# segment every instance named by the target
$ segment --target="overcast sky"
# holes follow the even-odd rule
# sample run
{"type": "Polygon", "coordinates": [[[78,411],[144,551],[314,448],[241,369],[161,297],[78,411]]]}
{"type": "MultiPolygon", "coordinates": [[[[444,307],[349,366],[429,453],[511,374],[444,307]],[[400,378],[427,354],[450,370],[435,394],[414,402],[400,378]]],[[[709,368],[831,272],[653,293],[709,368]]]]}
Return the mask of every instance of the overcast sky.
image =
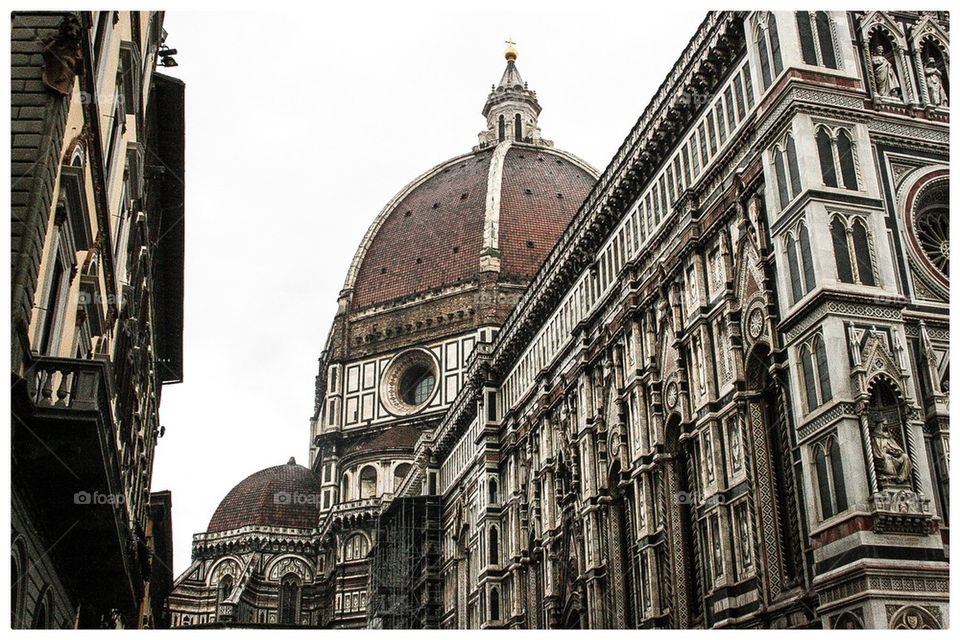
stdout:
{"type": "Polygon", "coordinates": [[[504,41],[512,36],[519,52],[518,69],[541,102],[540,127],[545,138],[603,170],[704,17],[704,9],[670,10],[639,2],[615,8],[600,2],[582,2],[578,11],[525,4],[523,10],[500,12],[437,7],[416,9],[408,2],[391,9],[356,4],[335,13],[299,9],[266,13],[167,12],[165,27],[180,66],[168,72],[187,82],[184,383],[164,388],[160,415],[167,431],[157,450],[153,488],[172,490],[176,574],[189,566],[191,534],[203,531],[221,498],[245,476],[293,457],[306,465],[317,359],[324,345],[347,268],[366,229],[386,202],[418,174],[451,157],[471,150],[485,121],[480,114],[487,94],[504,70],[504,41]]]}

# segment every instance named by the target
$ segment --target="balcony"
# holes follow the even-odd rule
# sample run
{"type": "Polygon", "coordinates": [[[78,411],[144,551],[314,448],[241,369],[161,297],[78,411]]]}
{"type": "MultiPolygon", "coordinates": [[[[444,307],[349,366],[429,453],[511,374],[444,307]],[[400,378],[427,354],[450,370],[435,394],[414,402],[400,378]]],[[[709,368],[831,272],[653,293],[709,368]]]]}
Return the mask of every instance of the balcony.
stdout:
{"type": "Polygon", "coordinates": [[[131,529],[121,473],[112,405],[114,393],[110,363],[104,361],[46,357],[28,359],[24,376],[14,378],[12,392],[12,476],[19,492],[31,502],[34,521],[50,545],[49,555],[71,582],[68,586],[81,603],[81,615],[93,616],[80,622],[81,626],[97,625],[96,616],[118,608],[129,621],[134,621],[142,587],[140,558],[146,558],[145,541],[131,529]]]}
{"type": "Polygon", "coordinates": [[[320,538],[324,539],[327,535],[342,529],[347,529],[357,527],[374,520],[380,515],[381,498],[377,498],[367,498],[339,503],[333,506],[322,522],[320,538]]]}

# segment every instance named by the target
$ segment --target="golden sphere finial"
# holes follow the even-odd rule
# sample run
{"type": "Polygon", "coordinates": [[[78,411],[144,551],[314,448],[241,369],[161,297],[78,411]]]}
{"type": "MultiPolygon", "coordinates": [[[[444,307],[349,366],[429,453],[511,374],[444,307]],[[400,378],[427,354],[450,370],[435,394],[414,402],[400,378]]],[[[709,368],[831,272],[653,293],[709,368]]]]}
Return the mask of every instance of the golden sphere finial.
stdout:
{"type": "Polygon", "coordinates": [[[508,45],[504,53],[504,57],[508,62],[512,62],[516,60],[518,56],[517,50],[515,47],[515,43],[511,38],[504,42],[508,45]]]}

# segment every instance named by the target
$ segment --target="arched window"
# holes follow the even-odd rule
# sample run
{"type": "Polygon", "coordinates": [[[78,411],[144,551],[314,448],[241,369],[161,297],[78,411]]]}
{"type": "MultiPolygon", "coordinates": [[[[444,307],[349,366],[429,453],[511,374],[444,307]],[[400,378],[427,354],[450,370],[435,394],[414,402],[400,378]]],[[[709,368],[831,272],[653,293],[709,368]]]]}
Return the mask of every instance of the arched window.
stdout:
{"type": "Polygon", "coordinates": [[[846,128],[840,128],[834,131],[829,130],[826,126],[818,126],[816,136],[816,141],[821,170],[822,181],[825,186],[832,187],[841,187],[852,190],[858,190],[859,186],[857,177],[855,144],[851,133],[846,128]]]}
{"type": "Polygon", "coordinates": [[[756,40],[760,62],[762,83],[764,90],[768,88],[773,80],[779,76],[783,67],[776,21],[773,13],[768,12],[765,16],[765,21],[758,25],[756,36],[756,40]]]}
{"type": "Polygon", "coordinates": [[[500,115],[498,119],[498,141],[505,141],[505,119],[503,115],[500,115]]]}
{"type": "Polygon", "coordinates": [[[801,276],[799,257],[797,250],[797,244],[793,234],[789,234],[785,237],[785,241],[788,263],[788,268],[791,286],[792,302],[795,303],[803,297],[804,291],[801,276]]]}
{"type": "Polygon", "coordinates": [[[489,534],[489,556],[488,560],[489,564],[494,565],[499,564],[499,548],[498,531],[496,527],[491,527],[489,534]]]}
{"type": "Polygon", "coordinates": [[[341,481],[341,489],[340,502],[349,501],[349,476],[346,474],[344,474],[341,481]]]}
{"type": "Polygon", "coordinates": [[[488,481],[488,486],[489,504],[497,504],[499,501],[497,480],[494,478],[490,478],[488,481]]]}
{"type": "Polygon", "coordinates": [[[360,475],[360,499],[375,497],[377,492],[377,470],[372,466],[368,465],[363,468],[360,475]]]}
{"type": "Polygon", "coordinates": [[[395,467],[393,475],[393,490],[395,494],[397,492],[402,482],[409,473],[411,466],[409,463],[401,463],[395,467]]]}
{"type": "Polygon", "coordinates": [[[778,193],[780,208],[784,209],[792,198],[786,173],[786,168],[783,150],[777,148],[774,152],[774,162],[777,181],[778,193]]]}
{"type": "Polygon", "coordinates": [[[832,399],[832,390],[829,375],[829,370],[824,342],[819,335],[814,340],[814,349],[816,358],[818,377],[818,382],[821,404],[832,399]]]}
{"type": "Polygon", "coordinates": [[[854,223],[852,229],[853,243],[856,260],[857,273],[860,283],[869,286],[874,286],[875,282],[869,244],[868,233],[863,220],[857,219],[854,223]]]}
{"type": "Polygon", "coordinates": [[[515,140],[519,142],[523,140],[522,133],[522,125],[521,116],[518,112],[515,116],[515,122],[514,126],[515,140]]]}
{"type": "Polygon", "coordinates": [[[364,535],[357,533],[348,538],[344,544],[344,548],[343,555],[344,561],[348,561],[362,559],[367,556],[369,549],[368,541],[364,535]]]}
{"type": "Polygon", "coordinates": [[[804,345],[800,348],[802,371],[802,379],[804,383],[805,395],[806,403],[808,411],[816,408],[819,404],[816,388],[816,380],[813,357],[811,350],[808,345],[804,345]]]}
{"type": "Polygon", "coordinates": [[[832,398],[832,390],[829,375],[829,370],[824,343],[821,336],[817,335],[808,343],[801,345],[799,350],[801,371],[801,378],[805,395],[807,413],[812,411],[832,398]]]}
{"type": "Polygon", "coordinates": [[[848,242],[847,229],[843,221],[839,216],[835,216],[830,223],[832,241],[835,255],[838,277],[841,282],[852,284],[854,282],[848,242]]]}
{"type": "Polygon", "coordinates": [[[816,140],[821,169],[822,180],[824,185],[830,187],[837,187],[838,185],[836,170],[833,157],[833,146],[830,135],[824,126],[817,129],[816,140]]]}
{"type": "Polygon", "coordinates": [[[217,602],[218,606],[216,613],[218,620],[221,614],[220,609],[220,605],[222,605],[226,602],[233,590],[234,580],[230,574],[226,574],[221,579],[218,586],[217,602]]]}
{"type": "Polygon", "coordinates": [[[838,134],[836,140],[837,153],[839,160],[843,185],[846,189],[855,190],[859,188],[857,179],[854,149],[854,144],[850,133],[845,129],[841,129],[838,134]]]}
{"type": "Polygon", "coordinates": [[[788,134],[785,138],[773,148],[773,157],[778,191],[779,203],[782,210],[799,194],[801,187],[796,147],[792,134],[788,134]]]}
{"type": "Polygon", "coordinates": [[[817,444],[814,449],[814,459],[817,493],[818,491],[821,518],[826,519],[847,509],[847,503],[841,457],[838,443],[835,437],[830,437],[824,442],[817,444]]]}
{"type": "Polygon", "coordinates": [[[836,52],[834,46],[830,16],[825,12],[800,12],[796,13],[803,61],[807,64],[836,69],[837,63],[836,52]]]}
{"type": "Polygon", "coordinates": [[[858,217],[851,222],[839,215],[835,215],[831,221],[831,234],[837,267],[838,279],[845,283],[875,286],[876,284],[870,247],[869,233],[864,221],[858,217]]]}
{"type": "Polygon", "coordinates": [[[844,511],[848,508],[842,462],[838,441],[835,438],[830,441],[829,453],[831,473],[834,491],[835,505],[838,513],[844,511]]]}
{"type": "Polygon", "coordinates": [[[500,598],[498,589],[492,588],[490,594],[490,618],[492,621],[496,621],[500,619],[500,598]]]}
{"type": "Polygon", "coordinates": [[[280,623],[286,625],[294,625],[298,624],[300,597],[300,581],[296,574],[291,573],[284,576],[281,581],[280,590],[280,623]]]}
{"type": "Polygon", "coordinates": [[[802,267],[804,287],[804,292],[806,293],[812,290],[815,285],[814,269],[808,232],[805,225],[800,225],[798,235],[800,255],[802,262],[802,267]]]}

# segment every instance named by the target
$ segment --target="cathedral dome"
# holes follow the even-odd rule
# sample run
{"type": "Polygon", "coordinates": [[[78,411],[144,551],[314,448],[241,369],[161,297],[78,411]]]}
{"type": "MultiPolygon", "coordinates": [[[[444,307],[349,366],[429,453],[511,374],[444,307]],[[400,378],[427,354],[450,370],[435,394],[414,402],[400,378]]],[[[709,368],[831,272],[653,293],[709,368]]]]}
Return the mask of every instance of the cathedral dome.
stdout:
{"type": "Polygon", "coordinates": [[[484,270],[498,271],[502,280],[527,280],[536,273],[594,184],[596,176],[583,161],[558,150],[519,143],[505,143],[448,160],[411,183],[385,208],[368,232],[355,261],[347,287],[353,289],[353,308],[362,308],[473,280],[484,270]]]}
{"type": "Polygon", "coordinates": [[[271,467],[252,474],[235,486],[220,503],[213,515],[207,529],[207,533],[216,533],[253,525],[307,529],[317,527],[319,519],[321,482],[310,469],[298,465],[292,457],[287,464],[271,467]]]}
{"type": "Polygon", "coordinates": [[[379,306],[477,281],[482,273],[492,272],[499,281],[526,282],[535,274],[597,180],[597,171],[575,156],[553,148],[552,142],[541,138],[537,120],[541,109],[534,91],[529,89],[516,68],[516,49],[508,50],[507,65],[499,84],[492,88],[483,110],[488,125],[474,151],[443,162],[410,183],[385,206],[367,232],[350,267],[344,289],[352,293],[351,308],[356,309],[379,306]]]}

